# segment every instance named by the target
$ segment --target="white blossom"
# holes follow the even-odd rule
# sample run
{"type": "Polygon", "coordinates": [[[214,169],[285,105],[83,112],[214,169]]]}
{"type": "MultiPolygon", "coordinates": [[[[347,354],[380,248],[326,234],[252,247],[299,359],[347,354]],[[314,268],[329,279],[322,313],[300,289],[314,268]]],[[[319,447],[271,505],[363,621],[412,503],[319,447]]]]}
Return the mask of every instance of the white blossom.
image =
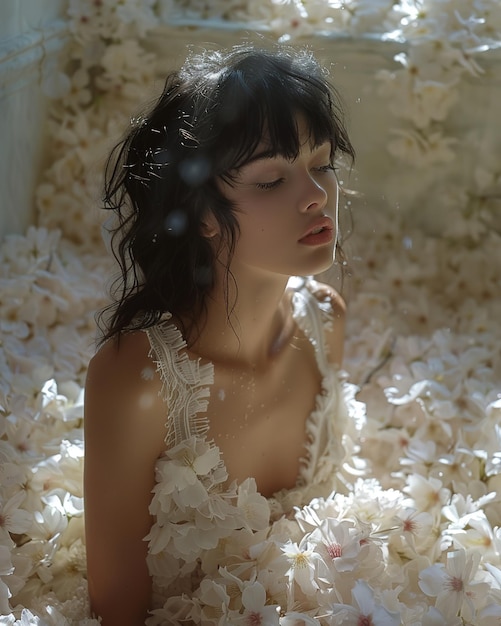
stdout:
{"type": "Polygon", "coordinates": [[[363,581],[357,581],[352,591],[353,601],[352,605],[338,604],[332,604],[330,611],[330,617],[329,624],[334,626],[338,624],[344,624],[351,626],[357,626],[364,623],[371,624],[375,626],[399,626],[400,622],[399,613],[387,610],[384,606],[378,602],[374,596],[373,590],[363,581]]]}
{"type": "Polygon", "coordinates": [[[437,598],[435,606],[446,618],[453,619],[460,615],[467,620],[474,619],[481,602],[487,593],[489,587],[487,583],[475,579],[480,560],[480,556],[477,552],[469,553],[463,550],[458,550],[447,554],[446,564],[434,564],[420,573],[419,584],[424,593],[437,598]]]}

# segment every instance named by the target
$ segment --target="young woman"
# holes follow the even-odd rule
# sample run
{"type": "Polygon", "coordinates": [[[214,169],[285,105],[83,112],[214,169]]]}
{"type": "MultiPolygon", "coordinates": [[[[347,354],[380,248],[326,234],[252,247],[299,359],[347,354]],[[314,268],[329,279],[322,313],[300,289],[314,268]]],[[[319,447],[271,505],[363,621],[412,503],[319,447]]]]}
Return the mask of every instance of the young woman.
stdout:
{"type": "Polygon", "coordinates": [[[337,372],[342,356],[344,305],[336,290],[307,278],[329,269],[336,253],[338,185],[334,164],[339,155],[353,156],[353,149],[342,123],[338,100],[319,65],[308,52],[280,48],[270,51],[238,46],[226,52],[208,52],[191,56],[180,71],[169,75],[162,95],[150,113],[138,120],[111,160],[106,186],[106,203],[118,216],[112,239],[121,270],[121,280],[100,348],[90,364],[86,389],[86,432],[85,495],[89,590],[93,609],[105,626],[145,623],[149,611],[159,609],[146,623],[197,622],[189,601],[207,570],[218,566],[210,556],[220,542],[242,529],[255,533],[271,523],[258,515],[265,497],[275,519],[317,495],[326,495],[336,488],[334,476],[339,457],[344,409],[337,372]]]}

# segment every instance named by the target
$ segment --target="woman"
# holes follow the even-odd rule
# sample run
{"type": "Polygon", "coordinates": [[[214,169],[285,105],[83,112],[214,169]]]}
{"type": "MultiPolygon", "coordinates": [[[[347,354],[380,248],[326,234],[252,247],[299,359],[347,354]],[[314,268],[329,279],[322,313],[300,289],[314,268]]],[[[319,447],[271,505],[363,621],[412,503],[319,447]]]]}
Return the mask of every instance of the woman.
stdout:
{"type": "Polygon", "coordinates": [[[103,343],[89,365],[85,406],[86,463],[85,468],[86,532],[90,602],[105,626],[144,623],[150,610],[149,624],[204,621],[195,605],[202,577],[221,565],[210,558],[225,540],[239,532],[264,532],[271,520],[288,513],[293,506],[336,488],[334,473],[339,460],[344,409],[337,374],[342,357],[344,304],[334,289],[306,278],[330,268],[336,251],[338,184],[335,171],[336,158],[355,155],[342,123],[336,95],[310,53],[279,48],[269,52],[248,46],[191,56],[180,71],[169,75],[162,95],[150,113],[138,120],[111,160],[106,185],[106,203],[118,216],[112,239],[121,270],[116,300],[108,313],[103,343]]]}

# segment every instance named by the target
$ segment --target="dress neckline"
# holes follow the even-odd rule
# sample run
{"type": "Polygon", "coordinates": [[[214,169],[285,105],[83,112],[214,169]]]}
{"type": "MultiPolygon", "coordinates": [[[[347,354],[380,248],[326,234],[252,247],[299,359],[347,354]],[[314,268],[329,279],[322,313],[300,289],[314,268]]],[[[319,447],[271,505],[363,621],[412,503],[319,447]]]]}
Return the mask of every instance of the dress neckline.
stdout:
{"type": "MultiPolygon", "coordinates": [[[[210,419],[208,415],[209,398],[214,384],[214,364],[208,359],[191,355],[187,349],[187,344],[181,332],[172,319],[171,315],[167,313],[162,318],[158,326],[146,330],[157,359],[156,364],[162,379],[162,393],[168,404],[170,417],[167,422],[167,434],[165,438],[167,449],[194,435],[206,440],[210,447],[218,449],[220,457],[220,467],[227,473],[223,452],[213,439],[209,440],[210,419]],[[172,396],[169,387],[173,382],[180,394],[177,410],[171,403],[172,396]],[[162,351],[168,358],[170,367],[165,368],[160,353],[162,344],[170,349],[162,351]],[[160,331],[161,337],[156,339],[153,334],[156,327],[160,331]],[[188,397],[182,393],[182,386],[188,393],[188,397]],[[178,410],[182,411],[178,420],[178,410]]],[[[318,446],[318,429],[315,424],[322,410],[322,400],[326,397],[329,387],[329,375],[325,367],[325,356],[319,329],[308,323],[309,317],[303,311],[305,303],[313,296],[302,293],[304,289],[293,292],[291,301],[293,318],[296,324],[313,346],[315,354],[315,360],[320,378],[320,390],[315,397],[314,407],[305,420],[303,449],[305,454],[299,460],[299,470],[294,486],[290,488],[283,488],[273,493],[267,500],[274,500],[277,495],[302,488],[308,482],[313,470],[312,465],[315,459],[312,453],[318,446]]]]}

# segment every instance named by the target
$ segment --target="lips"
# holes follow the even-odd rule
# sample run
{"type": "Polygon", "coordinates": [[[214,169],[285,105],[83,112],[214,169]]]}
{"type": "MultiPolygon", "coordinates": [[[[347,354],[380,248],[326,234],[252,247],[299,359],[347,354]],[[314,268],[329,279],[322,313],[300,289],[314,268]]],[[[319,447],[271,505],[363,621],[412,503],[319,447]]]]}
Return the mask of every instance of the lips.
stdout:
{"type": "Polygon", "coordinates": [[[328,239],[327,235],[331,235],[329,236],[332,237],[334,226],[332,219],[323,215],[322,217],[316,219],[309,225],[308,229],[302,236],[298,241],[301,242],[306,243],[315,238],[319,238],[319,235],[323,235],[322,239],[328,239]]]}

